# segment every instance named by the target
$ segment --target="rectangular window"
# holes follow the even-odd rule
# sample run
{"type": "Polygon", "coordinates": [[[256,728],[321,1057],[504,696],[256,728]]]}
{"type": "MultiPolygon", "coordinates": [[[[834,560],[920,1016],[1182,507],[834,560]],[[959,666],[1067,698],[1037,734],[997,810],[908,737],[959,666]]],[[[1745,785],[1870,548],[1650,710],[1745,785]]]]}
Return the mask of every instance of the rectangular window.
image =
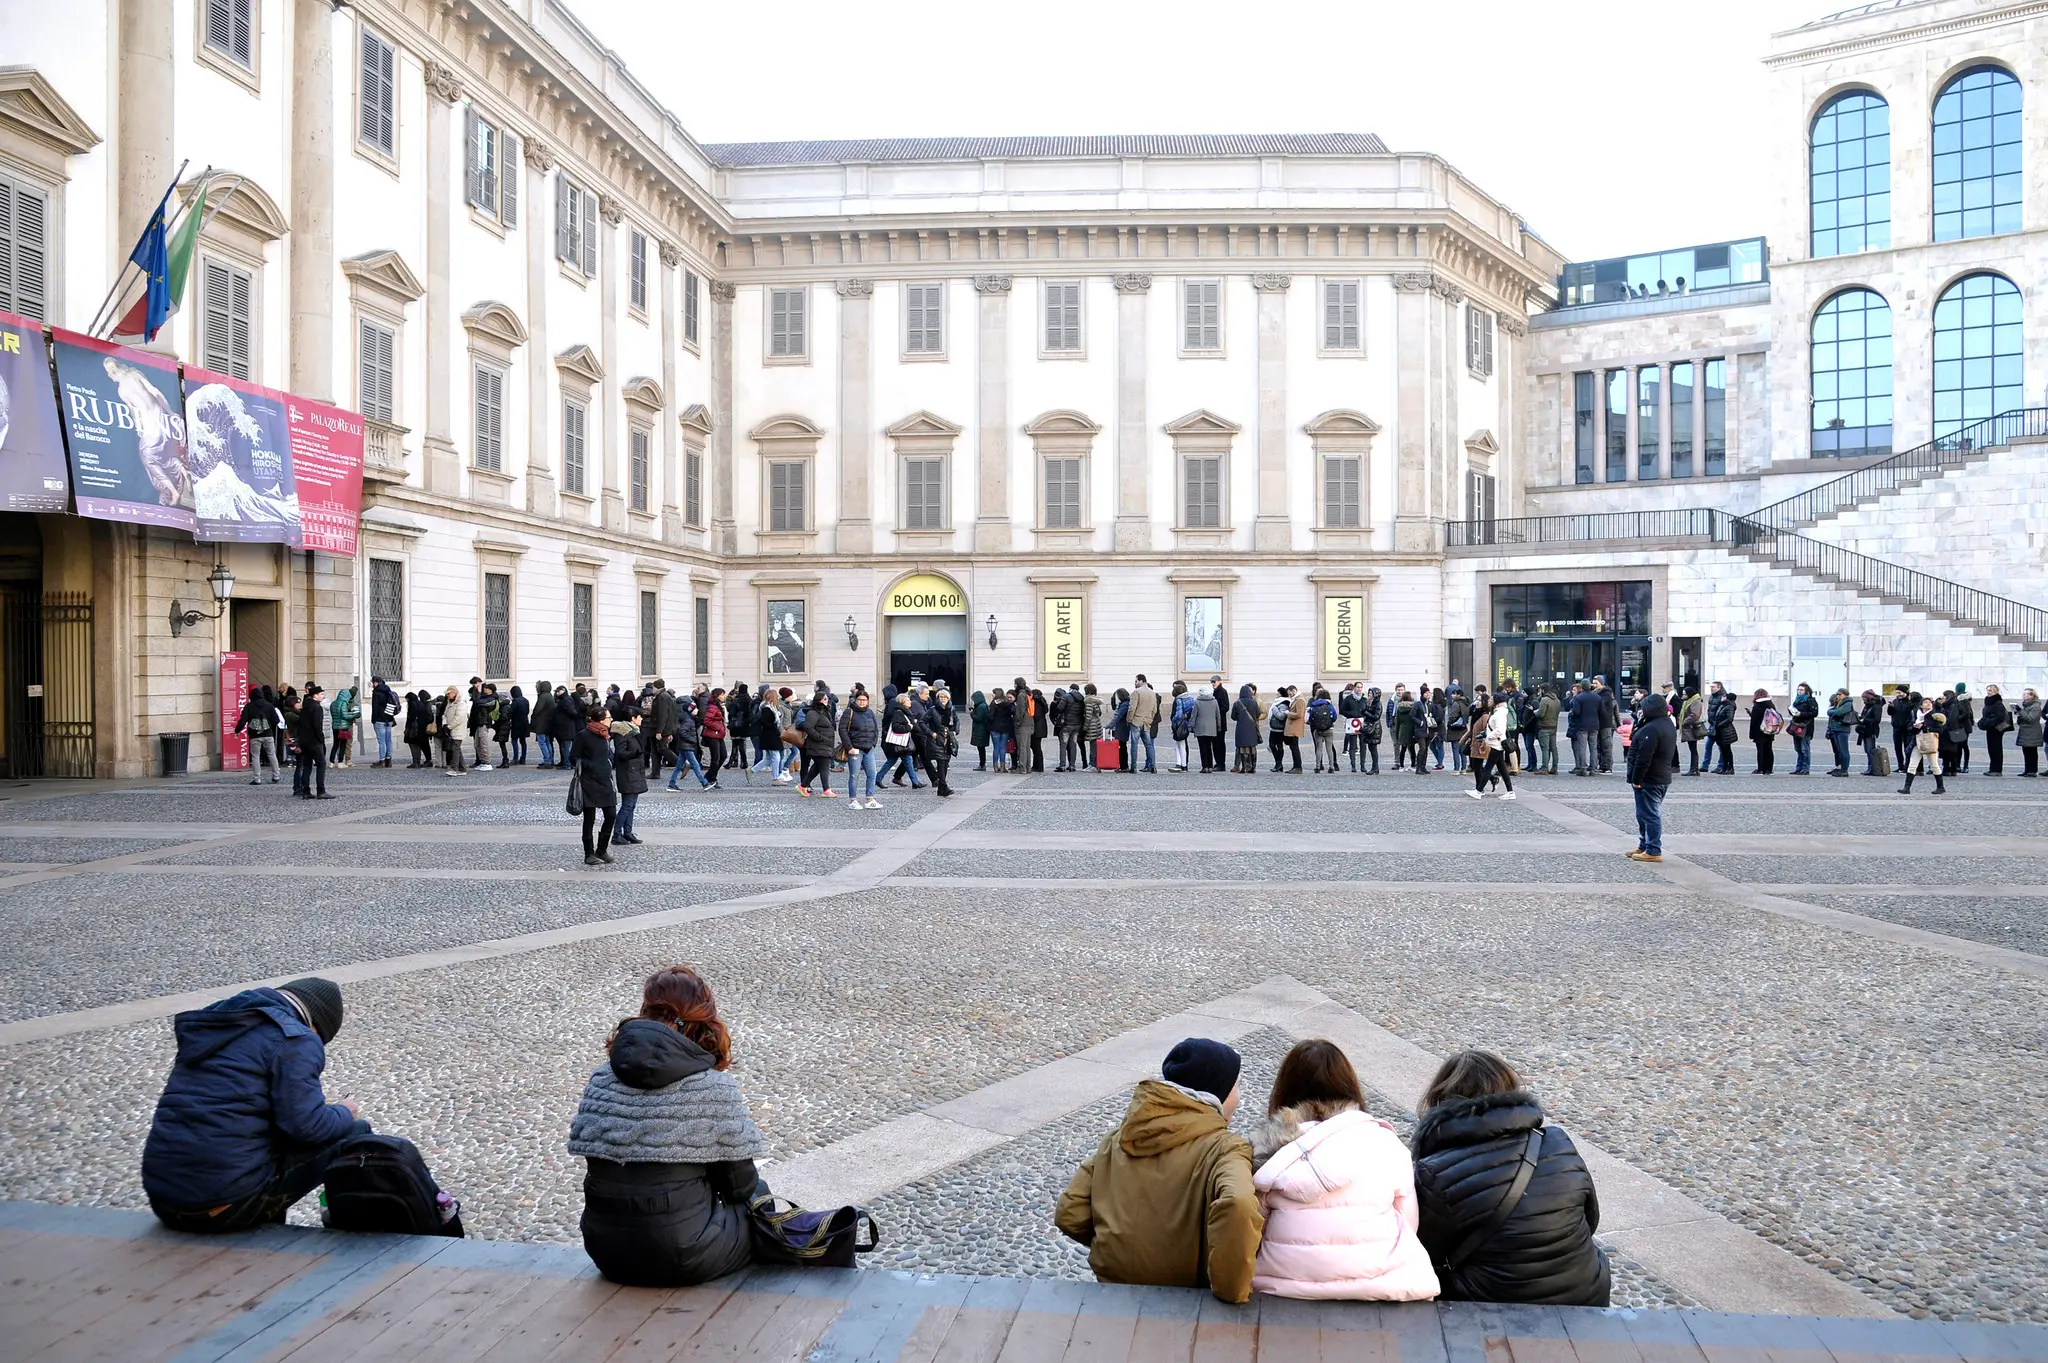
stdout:
{"type": "Polygon", "coordinates": [[[466,111],[466,202],[507,227],[516,225],[518,162],[517,142],[512,136],[479,115],[475,106],[470,104],[466,111]]]}
{"type": "Polygon", "coordinates": [[[683,336],[686,343],[693,345],[699,344],[700,310],[699,294],[700,290],[700,278],[692,271],[685,271],[683,279],[683,336]]]}
{"type": "Polygon", "coordinates": [[[45,193],[11,177],[0,176],[0,308],[31,320],[47,322],[50,309],[48,283],[49,200],[45,193]]]}
{"type": "Polygon", "coordinates": [[[1083,528],[1083,459],[1078,456],[1048,457],[1043,460],[1044,491],[1043,524],[1047,530],[1074,530],[1083,528]]]}
{"type": "Polygon", "coordinates": [[[474,463],[477,468],[495,472],[503,468],[504,378],[502,371],[479,363],[473,370],[474,411],[473,426],[474,463]]]}
{"type": "Polygon", "coordinates": [[[1362,349],[1362,333],[1360,323],[1360,280],[1330,280],[1323,283],[1323,349],[1329,351],[1356,351],[1362,349]]]}
{"type": "Polygon", "coordinates": [[[484,578],[483,624],[483,673],[486,680],[509,678],[511,674],[510,646],[511,592],[511,576],[503,573],[485,573],[484,578]]]}
{"type": "Polygon", "coordinates": [[[360,32],[359,91],[359,141],[385,156],[395,156],[396,91],[395,86],[395,49],[371,30],[364,28],[360,32]]]}
{"type": "Polygon", "coordinates": [[[1222,455],[1187,456],[1183,460],[1183,527],[1194,529],[1222,528],[1223,462],[1222,455]]]}
{"type": "Polygon", "coordinates": [[[710,636],[711,614],[711,603],[709,597],[695,597],[693,621],[694,672],[700,676],[708,676],[711,670],[711,641],[710,636]]]}
{"type": "Polygon", "coordinates": [[[1076,352],[1082,348],[1081,316],[1081,299],[1082,285],[1080,281],[1046,281],[1044,285],[1044,350],[1051,352],[1076,352]]]}
{"type": "Polygon", "coordinates": [[[369,562],[369,598],[370,666],[373,674],[394,682],[404,677],[404,565],[401,561],[372,558],[369,562]]]}
{"type": "Polygon", "coordinates": [[[806,319],[807,289],[770,289],[769,300],[769,353],[771,357],[802,357],[807,354],[806,319]]]}
{"type": "Polygon", "coordinates": [[[252,33],[254,0],[206,0],[206,19],[205,40],[206,46],[247,69],[253,70],[252,33]]]}
{"type": "Polygon", "coordinates": [[[648,290],[647,285],[647,253],[648,239],[641,231],[634,230],[629,233],[629,302],[631,307],[644,313],[647,309],[648,290]]]}
{"type": "Polygon", "coordinates": [[[1452,684],[1470,688],[1474,685],[1474,639],[1447,639],[1447,674],[1452,684]]]}
{"type": "Polygon", "coordinates": [[[578,186],[564,174],[556,180],[556,258],[587,279],[594,277],[597,269],[597,196],[578,186]]]}
{"type": "Polygon", "coordinates": [[[1496,519],[1497,491],[1497,480],[1491,475],[1469,470],[1466,476],[1466,514],[1469,521],[1489,526],[1496,519]]]}
{"type": "Polygon", "coordinates": [[[939,283],[904,285],[904,350],[906,354],[938,355],[943,353],[943,325],[944,285],[939,283]]]}
{"type": "Polygon", "coordinates": [[[639,656],[640,672],[643,677],[651,677],[660,673],[659,652],[659,597],[656,591],[642,590],[639,594],[639,656]]]}
{"type": "Polygon", "coordinates": [[[703,455],[695,449],[686,448],[684,459],[684,520],[687,525],[697,527],[703,525],[702,492],[702,477],[703,455]]]}
{"type": "Polygon", "coordinates": [[[359,377],[358,382],[358,410],[366,419],[395,425],[394,386],[394,361],[395,333],[390,329],[367,319],[359,319],[358,334],[359,377]]]}
{"type": "Polygon", "coordinates": [[[650,505],[651,462],[651,431],[636,427],[629,431],[629,507],[635,513],[647,513],[650,505]]]}
{"type": "Polygon", "coordinates": [[[246,272],[208,258],[202,261],[201,365],[217,374],[244,380],[252,379],[252,277],[246,272]]]}
{"type": "Polygon", "coordinates": [[[1726,471],[1726,395],[1725,359],[1711,359],[1704,362],[1703,412],[1704,424],[1703,473],[1708,476],[1723,476],[1726,471]]]}
{"type": "Polygon", "coordinates": [[[577,679],[594,676],[594,583],[577,582],[572,584],[571,640],[572,654],[572,673],[577,679]]]}
{"type": "Polygon", "coordinates": [[[1475,305],[1467,305],[1466,356],[1468,367],[1474,374],[1483,377],[1491,376],[1494,371],[1494,333],[1495,319],[1491,313],[1475,305]]]}
{"type": "Polygon", "coordinates": [[[1689,361],[1672,364],[1669,401],[1671,426],[1670,437],[1670,474],[1674,479],[1693,476],[1693,436],[1692,432],[1694,367],[1689,361]]]}
{"type": "Polygon", "coordinates": [[[1625,481],[1627,477],[1627,443],[1626,436],[1628,371],[1617,369],[1605,372],[1606,402],[1606,481],[1615,482],[1625,481]]]}
{"type": "Polygon", "coordinates": [[[1659,425],[1661,389],[1661,368],[1653,365],[1637,369],[1637,478],[1654,479],[1659,476],[1661,446],[1659,425]]]}
{"type": "Polygon", "coordinates": [[[903,459],[904,493],[904,530],[942,530],[946,528],[945,484],[945,458],[936,456],[903,459]]]}
{"type": "Polygon", "coordinates": [[[1574,483],[1591,485],[1595,479],[1596,412],[1596,390],[1595,373],[1583,370],[1573,375],[1574,409],[1573,446],[1574,460],[1574,483]]]}
{"type": "Polygon", "coordinates": [[[1221,280],[1185,280],[1183,284],[1183,349],[1189,351],[1215,351],[1221,349],[1220,317],[1221,280]]]}
{"type": "Polygon", "coordinates": [[[587,405],[580,400],[565,398],[563,402],[562,443],[563,488],[567,492],[586,496],[586,449],[587,405]]]}
{"type": "Polygon", "coordinates": [[[1324,515],[1323,523],[1326,528],[1358,528],[1361,524],[1361,481],[1362,457],[1355,455],[1325,455],[1323,469],[1324,515]]]}
{"type": "Polygon", "coordinates": [[[771,532],[799,532],[807,529],[807,481],[808,461],[800,460],[769,461],[769,528],[771,532]]]}

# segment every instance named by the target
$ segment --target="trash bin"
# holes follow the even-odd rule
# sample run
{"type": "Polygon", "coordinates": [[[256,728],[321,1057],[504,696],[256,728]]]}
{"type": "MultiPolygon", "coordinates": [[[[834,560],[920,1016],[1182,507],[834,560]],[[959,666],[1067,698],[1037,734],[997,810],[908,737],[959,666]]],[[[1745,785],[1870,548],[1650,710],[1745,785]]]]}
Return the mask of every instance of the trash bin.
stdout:
{"type": "Polygon", "coordinates": [[[188,773],[189,734],[182,732],[159,733],[160,777],[182,776],[188,773]]]}

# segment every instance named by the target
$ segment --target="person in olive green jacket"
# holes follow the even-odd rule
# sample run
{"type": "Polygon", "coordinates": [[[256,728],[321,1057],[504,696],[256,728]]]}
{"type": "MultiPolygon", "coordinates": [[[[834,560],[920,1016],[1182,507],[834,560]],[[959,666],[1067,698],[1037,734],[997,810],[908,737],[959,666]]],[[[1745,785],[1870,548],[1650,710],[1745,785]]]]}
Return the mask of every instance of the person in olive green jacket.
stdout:
{"type": "Polygon", "coordinates": [[[1118,1283],[1209,1288],[1222,1302],[1246,1302],[1265,1223],[1254,1186],[1250,1143],[1227,1128],[1238,1103],[1239,1055],[1228,1046],[1212,1040],[1192,1038],[1175,1045],[1162,1066],[1163,1079],[1140,1081],[1123,1121],[1076,1174],[1057,1204],[1055,1223],[1064,1235],[1090,1247],[1090,1265],[1099,1280],[1118,1283]]]}

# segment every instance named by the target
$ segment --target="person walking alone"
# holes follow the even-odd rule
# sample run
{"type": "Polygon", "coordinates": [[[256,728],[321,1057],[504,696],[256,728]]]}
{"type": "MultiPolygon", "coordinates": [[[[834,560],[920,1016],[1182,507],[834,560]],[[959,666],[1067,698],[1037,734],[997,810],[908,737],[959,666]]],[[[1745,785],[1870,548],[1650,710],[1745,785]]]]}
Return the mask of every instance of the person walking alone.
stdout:
{"type": "Polygon", "coordinates": [[[1639,849],[1628,854],[1634,860],[1661,863],[1662,805],[1677,771],[1677,734],[1664,698],[1654,695],[1644,701],[1644,722],[1633,731],[1626,755],[1627,778],[1633,788],[1639,833],[1639,849]]]}
{"type": "Polygon", "coordinates": [[[620,796],[610,735],[610,717],[602,707],[594,707],[569,749],[569,763],[579,784],[582,806],[582,838],[586,867],[612,863],[609,847],[614,833],[620,796]],[[593,836],[593,830],[601,815],[602,823],[593,836]]]}

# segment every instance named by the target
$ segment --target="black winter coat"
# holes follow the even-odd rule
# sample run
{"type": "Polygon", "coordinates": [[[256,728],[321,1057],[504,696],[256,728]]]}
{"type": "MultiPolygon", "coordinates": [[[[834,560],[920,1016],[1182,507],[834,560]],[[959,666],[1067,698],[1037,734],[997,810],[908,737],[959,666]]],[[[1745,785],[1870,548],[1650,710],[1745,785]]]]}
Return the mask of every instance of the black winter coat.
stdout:
{"type": "Polygon", "coordinates": [[[615,778],[611,742],[585,727],[576,735],[570,750],[570,761],[580,783],[583,801],[586,808],[617,810],[619,790],[615,778]]]}
{"type": "Polygon", "coordinates": [[[1633,732],[1627,757],[1628,777],[1631,786],[1669,786],[1677,776],[1677,731],[1661,698],[1652,698],[1646,705],[1646,721],[1633,732]]]}
{"type": "Polygon", "coordinates": [[[1448,1101],[1422,1115],[1412,1139],[1419,1214],[1418,1235],[1438,1267],[1443,1299],[1546,1304],[1607,1306],[1610,1298],[1610,1267],[1593,1237],[1599,1221],[1598,1201],[1592,1178],[1569,1136],[1559,1127],[1545,1126],[1537,1167],[1517,1207],[1500,1227],[1453,1271],[1444,1269],[1443,1260],[1494,1213],[1517,1173],[1529,1132],[1544,1124],[1536,1098],[1523,1090],[1448,1101]]]}
{"type": "Polygon", "coordinates": [[[549,724],[552,739],[559,744],[572,745],[583,728],[582,710],[572,693],[558,693],[551,712],[549,724]]]}
{"type": "Polygon", "coordinates": [[[641,731],[621,729],[613,734],[614,777],[620,795],[644,794],[648,788],[646,769],[647,742],[641,731]]]}

